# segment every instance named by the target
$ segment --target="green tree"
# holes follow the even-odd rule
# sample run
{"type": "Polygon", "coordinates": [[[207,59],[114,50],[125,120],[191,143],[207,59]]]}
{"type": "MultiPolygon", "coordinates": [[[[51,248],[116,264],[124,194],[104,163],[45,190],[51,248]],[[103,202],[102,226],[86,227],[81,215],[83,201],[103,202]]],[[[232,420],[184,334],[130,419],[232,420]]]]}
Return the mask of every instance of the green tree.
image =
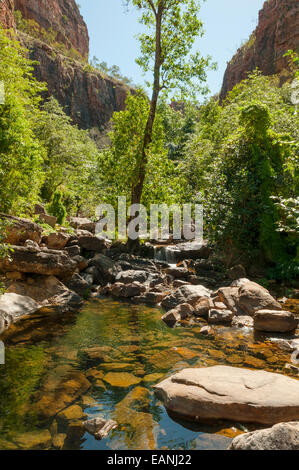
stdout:
{"type": "Polygon", "coordinates": [[[42,172],[42,164],[45,153],[43,147],[33,133],[33,117],[39,114],[38,107],[40,99],[38,94],[45,89],[44,85],[36,81],[33,76],[33,62],[27,58],[27,52],[15,38],[8,36],[0,26],[0,80],[3,84],[5,95],[4,103],[0,105],[0,211],[17,214],[26,213],[37,199],[43,177],[42,172]]]}
{"type": "Polygon", "coordinates": [[[152,95],[141,148],[136,164],[135,177],[131,194],[131,203],[140,204],[147,170],[148,158],[148,151],[152,141],[154,124],[156,115],[158,101],[161,91],[167,92],[181,90],[181,96],[201,90],[201,82],[206,79],[205,71],[210,62],[209,58],[205,59],[200,56],[199,52],[192,52],[195,40],[203,34],[202,22],[198,18],[200,6],[199,0],[127,0],[141,10],[141,22],[149,31],[140,35],[141,55],[137,62],[145,72],[152,71],[153,75],[152,95]]]}
{"type": "Polygon", "coordinates": [[[57,223],[61,225],[63,224],[66,218],[67,212],[65,207],[62,202],[62,192],[60,191],[55,191],[52,198],[51,202],[47,207],[47,209],[49,213],[57,218],[57,223]]]}
{"type": "MultiPolygon", "coordinates": [[[[135,95],[128,95],[126,102],[126,107],[124,111],[114,113],[112,121],[113,131],[110,136],[111,140],[111,148],[103,152],[99,165],[101,169],[102,179],[104,186],[104,201],[110,203],[117,207],[117,196],[126,196],[130,200],[130,191],[136,178],[136,168],[143,143],[143,137],[150,105],[143,91],[139,90],[135,95]]],[[[163,129],[162,118],[158,115],[154,123],[152,140],[148,152],[148,164],[143,193],[141,202],[148,207],[152,203],[167,202],[171,203],[177,201],[179,197],[179,178],[174,165],[168,158],[163,129]]]]}
{"type": "Polygon", "coordinates": [[[44,169],[45,180],[41,192],[42,196],[45,201],[50,201],[53,195],[58,188],[63,189],[64,197],[69,211],[77,211],[84,207],[88,211],[92,211],[91,204],[95,197],[93,185],[95,171],[99,154],[95,143],[89,136],[88,131],[80,130],[65,113],[63,109],[52,96],[43,106],[43,111],[35,123],[35,134],[46,149],[47,153],[44,159],[44,169]]]}

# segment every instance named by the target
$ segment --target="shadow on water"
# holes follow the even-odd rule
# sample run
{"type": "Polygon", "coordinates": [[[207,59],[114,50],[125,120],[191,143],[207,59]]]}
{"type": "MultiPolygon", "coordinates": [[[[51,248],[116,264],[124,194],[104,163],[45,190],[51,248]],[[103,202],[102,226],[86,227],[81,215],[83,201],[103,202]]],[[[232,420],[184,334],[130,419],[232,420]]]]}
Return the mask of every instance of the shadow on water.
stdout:
{"type": "Polygon", "coordinates": [[[289,358],[287,354],[263,337],[254,337],[252,331],[218,327],[214,341],[200,335],[201,324],[196,324],[191,327],[170,329],[161,320],[161,311],[155,308],[118,302],[110,299],[89,301],[79,313],[52,317],[32,317],[13,326],[2,339],[6,349],[6,364],[0,367],[0,449],[226,449],[233,437],[247,429],[239,423],[192,424],[169,415],[153,392],[153,386],[164,378],[184,368],[224,364],[286,373],[284,367],[289,358]],[[82,425],[84,420],[99,415],[115,420],[119,426],[105,439],[99,442],[86,432],[82,425]]]}

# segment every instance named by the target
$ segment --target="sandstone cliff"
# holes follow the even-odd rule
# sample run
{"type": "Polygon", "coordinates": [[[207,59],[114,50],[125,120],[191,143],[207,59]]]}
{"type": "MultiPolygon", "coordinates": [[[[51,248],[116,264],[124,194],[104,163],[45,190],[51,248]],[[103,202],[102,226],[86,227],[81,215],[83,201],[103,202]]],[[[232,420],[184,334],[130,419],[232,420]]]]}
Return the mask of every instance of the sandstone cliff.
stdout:
{"type": "Polygon", "coordinates": [[[47,44],[39,40],[31,38],[23,34],[21,37],[30,50],[30,56],[33,60],[38,61],[38,65],[35,67],[37,80],[46,81],[48,89],[47,96],[53,95],[64,107],[65,110],[81,128],[86,129],[96,127],[103,128],[110,119],[114,111],[118,111],[124,109],[125,105],[125,101],[129,88],[116,80],[91,69],[88,65],[84,66],[79,62],[64,56],[47,44]]]}
{"type": "Polygon", "coordinates": [[[221,94],[221,99],[224,99],[228,92],[238,83],[246,77],[248,73],[258,67],[264,75],[280,74],[284,74],[287,66],[288,60],[282,56],[290,49],[299,52],[299,4],[298,0],[267,0],[259,14],[259,21],[256,29],[251,36],[248,42],[239,49],[228,65],[225,74],[221,94]]]}
{"type": "Polygon", "coordinates": [[[15,9],[20,11],[25,19],[31,19],[35,21],[43,28],[47,30],[51,29],[58,33],[57,40],[67,46],[68,49],[73,48],[79,52],[84,57],[88,58],[89,50],[89,37],[87,27],[80,13],[79,9],[75,0],[14,0],[15,5],[15,9]]]}
{"type": "Polygon", "coordinates": [[[18,31],[19,38],[29,50],[30,58],[39,62],[35,67],[35,74],[38,80],[46,82],[48,89],[45,98],[52,95],[57,99],[76,124],[85,129],[94,128],[104,129],[112,116],[113,112],[124,109],[126,96],[129,91],[129,87],[121,82],[94,70],[88,65],[89,39],[87,28],[75,0],[1,0],[0,5],[0,20],[5,28],[16,27],[14,19],[14,9],[21,11],[23,19],[27,21],[33,20],[45,31],[55,31],[57,35],[53,44],[47,40],[47,36],[37,37],[30,33],[30,26],[26,33],[18,31]],[[80,53],[72,55],[72,51],[80,53]],[[57,47],[63,44],[63,48],[57,47]]]}
{"type": "Polygon", "coordinates": [[[10,28],[14,27],[13,5],[13,0],[2,0],[0,3],[0,24],[1,24],[6,28],[10,28]]]}

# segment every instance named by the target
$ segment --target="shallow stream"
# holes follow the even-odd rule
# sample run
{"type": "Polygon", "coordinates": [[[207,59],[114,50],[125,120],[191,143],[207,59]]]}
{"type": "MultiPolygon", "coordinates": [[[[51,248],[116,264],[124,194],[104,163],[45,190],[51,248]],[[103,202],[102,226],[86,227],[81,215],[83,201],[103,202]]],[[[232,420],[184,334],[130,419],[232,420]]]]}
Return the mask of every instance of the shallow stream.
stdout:
{"type": "Polygon", "coordinates": [[[222,364],[259,369],[291,374],[284,369],[286,363],[290,361],[290,356],[262,337],[254,338],[253,330],[218,327],[215,339],[204,338],[200,333],[200,323],[170,330],[161,320],[162,312],[156,308],[117,302],[110,299],[100,299],[88,302],[80,312],[59,317],[34,317],[20,322],[11,328],[2,339],[5,343],[6,365],[0,365],[0,449],[226,449],[233,437],[249,428],[239,423],[218,422],[212,425],[193,425],[169,417],[164,407],[154,395],[152,387],[165,377],[184,368],[222,364]],[[106,439],[99,441],[85,431],[82,425],[83,421],[98,415],[115,420],[119,425],[106,439]]]}

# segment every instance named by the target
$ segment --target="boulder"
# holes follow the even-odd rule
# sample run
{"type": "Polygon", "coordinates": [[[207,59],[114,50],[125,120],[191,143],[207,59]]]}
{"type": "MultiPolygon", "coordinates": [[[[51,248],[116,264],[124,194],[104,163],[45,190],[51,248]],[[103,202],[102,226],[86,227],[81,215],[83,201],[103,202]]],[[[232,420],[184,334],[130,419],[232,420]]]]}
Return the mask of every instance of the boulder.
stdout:
{"type": "Polygon", "coordinates": [[[246,313],[244,314],[252,315],[256,312],[262,309],[277,310],[282,310],[281,306],[270,294],[268,290],[256,283],[249,281],[240,286],[239,292],[239,296],[238,301],[239,307],[246,313]]]}
{"type": "Polygon", "coordinates": [[[272,428],[259,430],[240,435],[234,438],[228,450],[299,450],[299,421],[287,422],[276,424],[272,428]]]}
{"type": "Polygon", "coordinates": [[[273,332],[277,332],[284,333],[294,331],[297,327],[298,321],[292,313],[286,311],[268,310],[264,309],[255,313],[254,318],[254,329],[258,331],[273,332]]]}
{"type": "Polygon", "coordinates": [[[161,317],[162,321],[164,321],[169,327],[173,327],[182,320],[180,313],[177,308],[170,310],[161,317]]]}
{"type": "Polygon", "coordinates": [[[116,278],[116,282],[124,283],[125,284],[129,284],[136,281],[136,282],[145,283],[147,280],[149,275],[150,274],[145,271],[137,270],[129,270],[125,271],[122,271],[117,274],[116,278]]]}
{"type": "Polygon", "coordinates": [[[217,295],[220,301],[226,305],[227,309],[231,310],[233,313],[238,314],[244,314],[244,313],[240,308],[238,303],[239,295],[239,287],[223,287],[218,290],[217,295]]]}
{"type": "Polygon", "coordinates": [[[70,223],[71,227],[76,228],[74,229],[84,230],[94,234],[95,232],[95,230],[96,224],[87,218],[73,217],[70,218],[70,223]]]}
{"type": "Polygon", "coordinates": [[[10,252],[8,257],[2,258],[0,260],[0,272],[14,272],[16,271],[26,273],[31,273],[45,275],[52,275],[60,277],[66,277],[72,274],[77,269],[78,265],[74,258],[72,260],[65,252],[45,249],[44,250],[40,250],[28,247],[12,246],[13,251],[10,252]]]}
{"type": "Polygon", "coordinates": [[[0,222],[4,222],[4,231],[5,235],[2,241],[5,243],[13,245],[23,245],[27,240],[31,240],[40,244],[42,232],[42,228],[37,224],[28,219],[20,218],[11,216],[4,214],[0,214],[0,222]]]}
{"type": "Polygon", "coordinates": [[[70,257],[80,256],[81,254],[81,250],[80,246],[76,245],[71,245],[73,246],[66,246],[64,249],[70,257]]]}
{"type": "Polygon", "coordinates": [[[108,436],[109,433],[118,426],[116,422],[112,420],[107,420],[101,417],[97,417],[84,422],[83,425],[87,431],[91,434],[97,439],[102,439],[108,436]]]}
{"type": "Polygon", "coordinates": [[[162,320],[171,327],[190,316],[194,313],[194,309],[190,304],[186,303],[177,306],[176,308],[169,311],[164,315],[162,316],[162,320]]]}
{"type": "Polygon", "coordinates": [[[232,321],[232,326],[238,328],[242,328],[246,327],[249,328],[253,328],[254,324],[254,321],[252,317],[244,315],[239,315],[241,316],[234,316],[233,320],[232,321]]]}
{"type": "Polygon", "coordinates": [[[120,269],[117,263],[108,257],[102,254],[98,253],[89,261],[89,266],[96,266],[101,276],[102,282],[100,283],[105,284],[109,282],[114,282],[117,275],[120,269]]]}
{"type": "Polygon", "coordinates": [[[282,308],[280,304],[271,296],[268,290],[258,284],[250,281],[244,277],[233,282],[230,287],[226,287],[218,289],[218,296],[221,302],[225,304],[229,310],[233,311],[236,315],[248,315],[253,316],[255,312],[262,309],[281,310],[282,308]]]}
{"type": "Polygon", "coordinates": [[[166,269],[165,273],[171,276],[175,279],[184,280],[188,279],[189,274],[190,274],[189,270],[183,267],[173,267],[166,269]]]}
{"type": "Polygon", "coordinates": [[[123,298],[131,298],[137,296],[138,296],[143,293],[146,289],[142,284],[138,282],[134,282],[129,284],[124,284],[118,282],[111,286],[111,293],[114,297],[123,298]]]}
{"type": "Polygon", "coordinates": [[[82,235],[84,236],[79,236],[78,242],[79,246],[87,251],[96,252],[101,252],[106,247],[104,238],[102,238],[94,236],[88,236],[82,235]]]}
{"type": "Polygon", "coordinates": [[[234,313],[229,310],[222,310],[212,309],[209,311],[208,318],[208,322],[212,324],[223,323],[231,323],[234,316],[234,313]]]}
{"type": "Polygon", "coordinates": [[[79,274],[78,273],[74,273],[72,277],[68,280],[64,282],[67,288],[73,291],[82,297],[86,296],[88,294],[90,286],[88,282],[79,274]]]}
{"type": "Polygon", "coordinates": [[[43,214],[39,214],[39,220],[44,223],[48,225],[53,228],[55,228],[57,222],[57,218],[55,216],[47,215],[49,214],[45,214],[41,213],[43,214]]]}
{"type": "Polygon", "coordinates": [[[198,317],[204,317],[202,318],[208,317],[208,315],[212,305],[210,304],[212,303],[211,300],[205,297],[200,298],[194,307],[194,315],[198,317]]]}
{"type": "Polygon", "coordinates": [[[214,337],[215,335],[215,331],[212,327],[208,326],[205,326],[201,328],[200,333],[201,334],[205,336],[207,336],[214,337]]]}
{"type": "Polygon", "coordinates": [[[35,313],[39,308],[38,302],[27,296],[9,292],[10,293],[6,293],[0,297],[0,335],[9,327],[11,323],[15,322],[22,317],[35,313]]]}
{"type": "Polygon", "coordinates": [[[163,381],[154,387],[156,393],[163,402],[168,411],[193,421],[202,420],[226,420],[238,422],[250,422],[271,425],[284,421],[299,420],[299,381],[283,375],[260,370],[256,371],[247,369],[224,366],[215,366],[206,368],[193,368],[185,369],[163,381]]]}
{"type": "Polygon", "coordinates": [[[162,302],[162,301],[166,296],[168,294],[161,292],[157,292],[149,291],[151,292],[147,292],[140,296],[135,298],[134,301],[137,303],[142,303],[150,305],[156,305],[162,302]]]}
{"type": "Polygon", "coordinates": [[[36,276],[30,283],[21,281],[13,283],[8,289],[8,292],[11,293],[28,296],[40,305],[40,312],[46,312],[63,313],[78,309],[82,304],[82,300],[80,296],[69,289],[54,276],[36,276]]]}
{"type": "Polygon", "coordinates": [[[68,234],[61,232],[54,232],[47,236],[45,242],[48,248],[55,250],[62,250],[65,248],[70,237],[68,234]]]}
{"type": "Polygon", "coordinates": [[[177,289],[172,293],[165,298],[162,303],[162,307],[166,310],[174,309],[177,305],[184,303],[188,303],[194,305],[203,297],[210,297],[210,290],[200,285],[196,286],[190,285],[186,285],[177,289]]]}

